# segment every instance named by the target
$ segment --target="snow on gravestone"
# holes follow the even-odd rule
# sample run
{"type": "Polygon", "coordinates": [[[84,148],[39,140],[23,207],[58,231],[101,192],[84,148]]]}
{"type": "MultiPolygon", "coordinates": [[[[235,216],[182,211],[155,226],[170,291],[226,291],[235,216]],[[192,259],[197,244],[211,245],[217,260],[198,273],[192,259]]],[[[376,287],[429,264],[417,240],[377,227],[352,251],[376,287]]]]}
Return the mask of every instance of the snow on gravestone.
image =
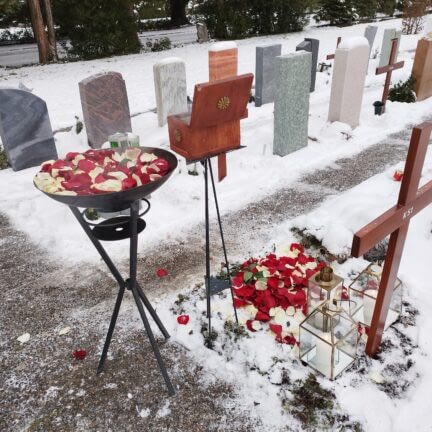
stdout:
{"type": "Polygon", "coordinates": [[[179,58],[174,57],[167,58],[153,65],[155,91],[157,108],[158,122],[159,126],[163,126],[166,124],[168,115],[174,115],[188,111],[187,102],[186,67],[185,62],[179,58]]]}
{"type": "Polygon", "coordinates": [[[343,40],[336,51],[334,68],[331,91],[328,120],[331,122],[338,121],[349,124],[353,129],[358,126],[359,121],[369,55],[369,43],[365,37],[354,37],[343,40]]]}
{"type": "Polygon", "coordinates": [[[415,79],[414,86],[418,101],[421,101],[432,96],[432,34],[431,36],[420,39],[417,46],[412,72],[412,75],[415,79]]]}
{"type": "Polygon", "coordinates": [[[58,157],[46,104],[42,99],[25,90],[8,88],[0,88],[0,134],[3,146],[8,160],[14,171],[17,171],[31,167],[38,166],[43,162],[52,159],[57,159],[58,157]]]}
{"type": "Polygon", "coordinates": [[[315,88],[317,68],[318,66],[319,40],[310,38],[309,38],[305,38],[303,42],[296,46],[296,51],[302,51],[311,52],[312,54],[311,80],[310,92],[314,92],[315,88]]]}
{"type": "Polygon", "coordinates": [[[79,83],[79,88],[83,113],[83,117],[87,133],[88,143],[92,148],[100,148],[104,142],[108,141],[108,136],[117,132],[132,132],[128,98],[125,83],[120,73],[114,72],[107,72],[90,76],[79,83]]]}
{"type": "Polygon", "coordinates": [[[264,104],[274,102],[275,92],[275,58],[281,55],[281,43],[272,45],[256,46],[256,63],[255,86],[255,106],[259,107],[264,104]]]}
{"type": "Polygon", "coordinates": [[[308,136],[309,101],[311,78],[310,69],[312,65],[312,54],[308,52],[299,51],[294,53],[278,57],[276,60],[276,89],[274,113],[274,134],[273,153],[280,156],[284,156],[308,145],[308,136]]]}
{"type": "Polygon", "coordinates": [[[212,45],[209,50],[209,80],[211,81],[223,79],[238,75],[238,49],[235,42],[220,42],[212,45]]]}
{"type": "Polygon", "coordinates": [[[401,36],[402,32],[395,29],[385,29],[383,39],[380,57],[379,63],[379,67],[383,67],[389,64],[392,45],[392,40],[396,38],[398,39],[398,44],[396,54],[396,60],[398,55],[401,36]]]}
{"type": "Polygon", "coordinates": [[[368,25],[365,30],[364,36],[368,41],[370,49],[369,48],[369,53],[368,66],[371,54],[378,28],[377,26],[368,25]]]}

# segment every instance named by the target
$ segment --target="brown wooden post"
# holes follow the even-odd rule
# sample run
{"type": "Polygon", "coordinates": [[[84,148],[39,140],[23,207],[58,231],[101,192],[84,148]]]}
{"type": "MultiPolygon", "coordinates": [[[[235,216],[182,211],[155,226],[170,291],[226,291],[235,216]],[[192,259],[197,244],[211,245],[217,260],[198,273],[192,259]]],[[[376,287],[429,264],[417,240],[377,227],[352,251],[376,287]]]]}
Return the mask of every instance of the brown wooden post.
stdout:
{"type": "Polygon", "coordinates": [[[397,205],[392,208],[363,228],[354,235],[351,254],[355,257],[359,257],[384,238],[390,235],[390,239],[387,253],[376,302],[367,344],[366,351],[369,356],[374,357],[379,349],[391,299],[401,260],[405,241],[411,218],[432,202],[432,180],[418,190],[418,188],[432,130],[432,123],[424,123],[413,130],[397,205]]]}
{"type": "MultiPolygon", "coordinates": [[[[328,54],[326,57],[327,60],[333,60],[335,57],[335,53],[331,54],[328,54]]],[[[342,38],[340,37],[337,38],[337,43],[336,48],[338,48],[341,42],[342,38]]]]}
{"type": "Polygon", "coordinates": [[[44,64],[49,62],[50,58],[49,53],[49,45],[47,35],[45,31],[45,27],[43,17],[40,6],[39,0],[27,0],[28,5],[29,7],[33,30],[34,34],[38,47],[39,55],[39,59],[40,63],[44,64]]]}
{"type": "Polygon", "coordinates": [[[397,38],[392,40],[392,45],[390,57],[388,65],[376,69],[376,75],[386,73],[386,79],[383,91],[382,100],[384,106],[382,112],[385,112],[385,107],[388,97],[390,85],[391,83],[392,73],[394,70],[401,69],[404,65],[404,61],[399,62],[395,63],[396,59],[397,51],[398,44],[399,42],[397,38]]]}
{"type": "Polygon", "coordinates": [[[43,5],[44,5],[46,25],[47,27],[49,47],[50,52],[50,56],[49,61],[58,61],[57,45],[56,40],[55,30],[53,16],[52,11],[51,0],[42,0],[43,5]]]}

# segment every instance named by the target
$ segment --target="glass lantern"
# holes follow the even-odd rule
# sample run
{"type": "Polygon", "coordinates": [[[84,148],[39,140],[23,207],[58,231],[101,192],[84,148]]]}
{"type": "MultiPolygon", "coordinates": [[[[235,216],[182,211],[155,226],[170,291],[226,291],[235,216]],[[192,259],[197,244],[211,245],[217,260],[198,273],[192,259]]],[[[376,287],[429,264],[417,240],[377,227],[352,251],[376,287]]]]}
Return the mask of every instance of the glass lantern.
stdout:
{"type": "MultiPolygon", "coordinates": [[[[350,309],[351,315],[355,315],[361,325],[366,327],[370,327],[377,297],[383,268],[376,264],[370,264],[366,269],[361,272],[353,282],[349,285],[349,295],[351,300],[353,300],[353,307],[350,309]],[[362,311],[359,309],[363,306],[362,311]]],[[[385,330],[400,317],[402,309],[402,281],[397,277],[385,325],[385,330]]]]}
{"type": "Polygon", "coordinates": [[[325,301],[338,300],[342,298],[343,283],[343,279],[334,273],[332,267],[326,266],[308,279],[308,310],[311,311],[325,301]]]}
{"type": "Polygon", "coordinates": [[[332,380],[334,379],[352,364],[356,358],[358,337],[357,330],[357,324],[353,318],[339,305],[337,301],[333,303],[326,301],[314,310],[300,325],[299,343],[300,353],[300,360],[308,365],[321,374],[332,380]]]}

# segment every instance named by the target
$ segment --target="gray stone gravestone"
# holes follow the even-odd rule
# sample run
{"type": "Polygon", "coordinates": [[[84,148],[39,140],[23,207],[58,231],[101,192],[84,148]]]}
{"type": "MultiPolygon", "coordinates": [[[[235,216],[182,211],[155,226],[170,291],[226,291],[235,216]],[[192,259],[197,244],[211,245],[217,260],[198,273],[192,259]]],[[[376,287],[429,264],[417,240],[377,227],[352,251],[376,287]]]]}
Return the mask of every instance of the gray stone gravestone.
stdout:
{"type": "Polygon", "coordinates": [[[281,55],[281,44],[276,44],[274,45],[265,45],[256,47],[256,64],[255,87],[255,106],[259,107],[264,104],[273,102],[275,97],[275,62],[277,57],[281,55]]]}
{"type": "Polygon", "coordinates": [[[307,146],[308,140],[309,100],[311,77],[310,71],[312,64],[312,54],[308,52],[301,51],[278,57],[276,58],[276,85],[277,91],[275,97],[274,130],[274,134],[273,153],[280,156],[284,156],[295,151],[307,146]]]}
{"type": "Polygon", "coordinates": [[[100,148],[104,142],[108,141],[108,136],[117,132],[132,132],[129,106],[127,93],[125,83],[120,73],[114,72],[95,74],[79,82],[79,88],[83,113],[83,117],[86,129],[89,145],[93,148],[100,148]]]}
{"type": "Polygon", "coordinates": [[[42,99],[25,90],[8,88],[0,88],[0,135],[5,152],[12,169],[16,171],[40,165],[44,161],[58,158],[46,104],[42,99]]]}
{"type": "Polygon", "coordinates": [[[168,115],[173,115],[182,113],[188,111],[187,100],[186,66],[184,61],[178,57],[167,58],[153,65],[156,102],[157,107],[158,123],[160,127],[166,124],[168,115]]]}
{"type": "Polygon", "coordinates": [[[394,29],[385,29],[383,39],[380,57],[379,63],[379,67],[387,66],[389,63],[392,44],[392,39],[398,38],[398,44],[396,54],[396,60],[398,55],[401,36],[402,32],[397,30],[393,28],[394,29]]]}
{"type": "Polygon", "coordinates": [[[199,22],[196,24],[197,34],[197,39],[198,43],[202,43],[210,41],[209,40],[209,35],[207,27],[205,23],[199,22]]]}
{"type": "Polygon", "coordinates": [[[311,52],[312,54],[311,80],[311,84],[310,91],[312,92],[315,90],[316,76],[318,64],[319,44],[319,40],[306,37],[304,41],[297,45],[296,51],[302,51],[311,52]]]}
{"type": "MultiPolygon", "coordinates": [[[[365,30],[364,36],[368,41],[370,47],[369,54],[369,60],[371,55],[375,38],[377,33],[378,27],[376,26],[368,25],[365,30]]],[[[369,66],[369,61],[368,64],[369,66]]]]}

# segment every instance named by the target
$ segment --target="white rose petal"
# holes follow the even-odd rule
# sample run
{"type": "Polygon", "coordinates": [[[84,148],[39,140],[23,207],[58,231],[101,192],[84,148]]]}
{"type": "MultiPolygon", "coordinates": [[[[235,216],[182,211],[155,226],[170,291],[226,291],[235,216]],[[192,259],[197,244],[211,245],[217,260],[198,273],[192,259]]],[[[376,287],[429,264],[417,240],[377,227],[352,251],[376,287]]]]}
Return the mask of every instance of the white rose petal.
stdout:
{"type": "Polygon", "coordinates": [[[262,329],[262,326],[260,322],[255,320],[253,322],[252,320],[251,327],[256,331],[258,331],[262,329]]]}
{"type": "Polygon", "coordinates": [[[120,171],[109,172],[109,176],[115,177],[116,179],[121,181],[127,178],[128,177],[124,172],[120,171]]]}
{"type": "Polygon", "coordinates": [[[255,317],[258,310],[254,305],[249,305],[243,308],[248,314],[249,314],[254,317],[255,317]]]}
{"type": "Polygon", "coordinates": [[[255,284],[255,286],[256,290],[263,291],[267,289],[267,284],[265,282],[261,281],[257,281],[255,284]]]}
{"type": "Polygon", "coordinates": [[[286,311],[286,314],[289,316],[294,316],[296,311],[296,310],[293,306],[289,306],[286,311]]]}
{"type": "Polygon", "coordinates": [[[383,376],[380,373],[376,372],[372,372],[369,374],[369,378],[373,381],[378,384],[381,384],[385,382],[385,380],[383,376]]]}
{"type": "Polygon", "coordinates": [[[156,159],[158,157],[151,153],[143,153],[140,157],[141,162],[145,163],[147,162],[151,162],[156,159]]]}
{"type": "Polygon", "coordinates": [[[22,344],[27,343],[30,339],[30,335],[29,333],[25,333],[23,334],[17,338],[17,342],[18,341],[22,344]]]}
{"type": "Polygon", "coordinates": [[[57,333],[62,336],[63,335],[65,335],[70,332],[71,328],[72,327],[67,326],[63,328],[57,333]]]}

